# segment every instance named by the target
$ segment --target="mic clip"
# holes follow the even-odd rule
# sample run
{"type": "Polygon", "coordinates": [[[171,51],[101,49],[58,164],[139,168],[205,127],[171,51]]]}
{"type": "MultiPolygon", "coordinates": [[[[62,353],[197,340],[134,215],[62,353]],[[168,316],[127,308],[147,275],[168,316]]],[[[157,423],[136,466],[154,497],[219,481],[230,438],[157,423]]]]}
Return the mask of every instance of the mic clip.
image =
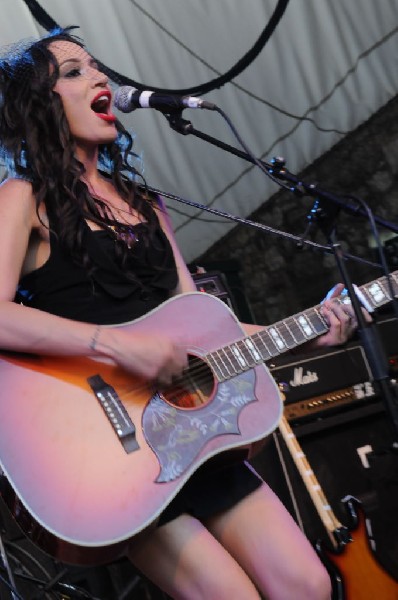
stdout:
{"type": "Polygon", "coordinates": [[[168,121],[172,129],[183,135],[189,135],[193,130],[193,126],[191,121],[182,118],[182,112],[185,107],[178,109],[174,109],[170,112],[166,113],[162,111],[164,115],[168,121]]]}

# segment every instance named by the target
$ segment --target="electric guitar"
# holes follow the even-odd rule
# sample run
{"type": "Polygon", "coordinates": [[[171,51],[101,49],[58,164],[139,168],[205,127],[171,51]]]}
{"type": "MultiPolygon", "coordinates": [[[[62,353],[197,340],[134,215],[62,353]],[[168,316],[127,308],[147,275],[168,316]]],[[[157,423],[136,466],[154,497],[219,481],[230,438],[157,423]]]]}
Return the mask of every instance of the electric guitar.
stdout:
{"type": "MultiPolygon", "coordinates": [[[[131,538],[151,525],[200,465],[222,453],[248,449],[275,429],[282,413],[282,404],[277,386],[264,363],[276,356],[326,332],[328,328],[318,305],[246,337],[236,317],[223,302],[214,296],[196,292],[174,297],[142,318],[120,326],[133,333],[169,334],[189,353],[189,368],[185,376],[168,389],[160,390],[124,371],[111,362],[78,357],[35,356],[6,352],[0,353],[0,466],[5,475],[0,490],[12,512],[26,533],[41,547],[64,562],[87,564],[111,560],[125,553],[131,538]]],[[[370,305],[375,307],[390,300],[384,277],[358,289],[370,305]]]]}
{"type": "Polygon", "coordinates": [[[398,600],[398,581],[385,569],[380,565],[371,549],[370,542],[367,534],[365,514],[359,502],[351,495],[343,499],[351,524],[350,528],[343,525],[336,517],[305,455],[286,418],[282,417],[278,427],[320,518],[328,536],[328,545],[319,539],[316,543],[316,550],[331,575],[333,587],[333,600],[398,600]]]}

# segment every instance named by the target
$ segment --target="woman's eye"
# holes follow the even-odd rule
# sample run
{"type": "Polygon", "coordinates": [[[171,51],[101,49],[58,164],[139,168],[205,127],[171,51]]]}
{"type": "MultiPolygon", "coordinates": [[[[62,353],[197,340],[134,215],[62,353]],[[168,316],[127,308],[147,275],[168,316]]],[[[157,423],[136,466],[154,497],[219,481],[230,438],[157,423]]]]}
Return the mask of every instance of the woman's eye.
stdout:
{"type": "Polygon", "coordinates": [[[81,75],[81,70],[77,68],[73,68],[65,73],[64,77],[70,78],[77,77],[81,75]]]}

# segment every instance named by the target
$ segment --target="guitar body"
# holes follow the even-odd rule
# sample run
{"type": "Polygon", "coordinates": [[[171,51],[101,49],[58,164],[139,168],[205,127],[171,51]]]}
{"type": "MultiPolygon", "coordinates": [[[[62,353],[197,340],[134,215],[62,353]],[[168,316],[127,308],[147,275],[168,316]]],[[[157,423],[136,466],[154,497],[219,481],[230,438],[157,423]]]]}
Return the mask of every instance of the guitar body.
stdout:
{"type": "Polygon", "coordinates": [[[174,396],[155,390],[146,382],[128,374],[111,362],[86,358],[37,356],[8,353],[0,353],[0,464],[8,482],[2,493],[17,520],[28,535],[44,549],[65,562],[88,564],[110,560],[125,552],[131,538],[151,525],[200,465],[218,454],[246,447],[268,435],[277,426],[282,408],[277,386],[265,366],[261,364],[225,381],[219,381],[204,357],[221,346],[242,339],[244,335],[236,318],[224,303],[212,296],[199,292],[174,297],[141,319],[120,326],[132,333],[169,334],[184,347],[192,358],[192,376],[204,374],[206,381],[202,390],[200,383],[176,393],[181,403],[173,403],[174,396]],[[104,399],[110,392],[116,399],[115,409],[108,406],[104,399]],[[126,444],[120,440],[127,422],[129,433],[126,444]],[[98,380],[104,387],[98,391],[98,380]]]}
{"type": "Polygon", "coordinates": [[[360,503],[350,496],[345,502],[355,525],[350,531],[352,541],[342,547],[340,552],[331,552],[324,547],[318,541],[317,548],[318,553],[331,574],[334,588],[333,600],[398,600],[398,581],[379,564],[371,548],[366,528],[366,518],[360,503]]]}

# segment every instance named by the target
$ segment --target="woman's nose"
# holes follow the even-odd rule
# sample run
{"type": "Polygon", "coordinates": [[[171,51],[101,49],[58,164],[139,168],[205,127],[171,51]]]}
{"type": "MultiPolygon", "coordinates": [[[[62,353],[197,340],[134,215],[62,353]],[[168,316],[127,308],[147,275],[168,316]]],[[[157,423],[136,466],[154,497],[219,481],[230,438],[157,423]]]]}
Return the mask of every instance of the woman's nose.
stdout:
{"type": "Polygon", "coordinates": [[[96,83],[94,84],[99,84],[106,85],[108,82],[108,76],[103,72],[95,68],[90,68],[90,70],[88,74],[89,79],[94,80],[92,81],[96,83]]]}

